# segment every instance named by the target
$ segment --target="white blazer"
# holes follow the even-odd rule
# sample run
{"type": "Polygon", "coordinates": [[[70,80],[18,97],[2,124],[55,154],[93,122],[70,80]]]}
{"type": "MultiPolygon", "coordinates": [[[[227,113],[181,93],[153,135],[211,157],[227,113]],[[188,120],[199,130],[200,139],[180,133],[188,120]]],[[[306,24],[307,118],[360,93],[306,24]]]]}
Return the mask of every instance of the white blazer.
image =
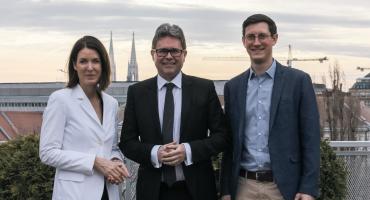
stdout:
{"type": "MultiPolygon", "coordinates": [[[[102,157],[109,159],[116,157],[123,160],[123,157],[117,146],[118,138],[117,134],[118,120],[117,116],[118,108],[117,100],[102,91],[103,109],[103,124],[101,124],[95,111],[92,105],[80,86],[78,85],[73,88],[66,88],[56,91],[50,95],[47,106],[44,112],[40,140],[40,157],[42,162],[56,168],[53,192],[53,200],[101,200],[105,178],[103,174],[93,168],[94,162],[96,156],[102,157]]],[[[120,200],[118,186],[107,183],[107,188],[110,200],[120,200]]]]}

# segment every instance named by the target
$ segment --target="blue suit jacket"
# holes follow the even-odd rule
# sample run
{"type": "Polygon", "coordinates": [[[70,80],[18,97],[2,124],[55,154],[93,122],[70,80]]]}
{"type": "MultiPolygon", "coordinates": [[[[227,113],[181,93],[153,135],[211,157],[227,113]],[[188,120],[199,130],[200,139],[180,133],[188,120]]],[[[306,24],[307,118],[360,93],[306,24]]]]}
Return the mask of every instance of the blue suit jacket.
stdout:
{"type": "MultiPolygon", "coordinates": [[[[309,75],[299,70],[283,66],[279,63],[277,63],[271,100],[268,144],[272,168],[274,179],[281,193],[286,200],[294,199],[295,194],[298,192],[308,194],[315,197],[318,196],[320,161],[320,138],[319,117],[315,95],[309,75]]],[[[225,84],[224,93],[226,117],[232,134],[233,145],[224,154],[222,162],[221,181],[221,194],[224,195],[230,194],[234,200],[237,190],[242,148],[242,140],[246,124],[246,99],[248,79],[250,71],[249,68],[247,71],[235,77],[225,84]]]]}

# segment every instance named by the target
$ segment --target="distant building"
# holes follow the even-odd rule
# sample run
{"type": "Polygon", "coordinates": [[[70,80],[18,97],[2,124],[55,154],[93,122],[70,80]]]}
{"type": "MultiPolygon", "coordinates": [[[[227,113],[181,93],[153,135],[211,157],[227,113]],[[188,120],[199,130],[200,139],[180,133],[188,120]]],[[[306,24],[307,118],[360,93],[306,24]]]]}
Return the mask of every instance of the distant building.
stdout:
{"type": "Polygon", "coordinates": [[[337,122],[338,124],[336,129],[341,132],[344,131],[340,127],[344,128],[348,133],[348,129],[355,133],[356,140],[369,140],[370,138],[370,91],[370,74],[369,74],[362,78],[358,78],[355,84],[349,90],[349,92],[345,92],[338,89],[334,95],[334,89],[329,89],[323,84],[313,84],[317,99],[318,106],[320,114],[320,122],[324,139],[325,138],[330,139],[330,133],[328,112],[330,112],[332,119],[337,118],[337,122]],[[336,102],[340,104],[339,106],[333,106],[336,102]],[[338,101],[335,102],[330,98],[334,98],[338,101]],[[343,98],[343,102],[339,99],[337,99],[341,97],[343,98]],[[332,107],[330,111],[330,105],[333,107],[332,107]]]}
{"type": "MultiPolygon", "coordinates": [[[[333,115],[333,110],[330,111],[331,119],[336,118],[336,131],[342,132],[345,131],[349,132],[349,130],[353,131],[355,136],[355,140],[361,141],[366,140],[370,140],[370,108],[364,105],[362,101],[360,102],[356,99],[350,99],[352,98],[348,93],[344,93],[344,101],[342,105],[341,104],[343,111],[338,113],[339,109],[335,111],[337,115],[333,115]]],[[[322,137],[326,139],[333,140],[330,137],[330,130],[329,121],[327,99],[329,97],[322,95],[316,95],[317,99],[318,107],[320,118],[320,124],[322,131],[322,137]]],[[[344,141],[348,135],[344,134],[344,141]]]]}
{"type": "MultiPolygon", "coordinates": [[[[57,90],[65,87],[65,83],[57,82],[51,82],[47,83],[0,83],[0,141],[5,141],[16,138],[15,137],[32,133],[39,133],[41,129],[42,114],[46,106],[50,94],[57,90]]],[[[136,82],[113,82],[106,91],[106,92],[114,97],[118,100],[120,106],[123,108],[126,102],[126,97],[128,86],[136,82]]],[[[120,117],[122,120],[123,113],[120,111],[120,117]]]]}
{"type": "Polygon", "coordinates": [[[41,129],[42,117],[42,112],[8,112],[0,111],[0,142],[3,141],[7,141],[15,138],[19,136],[36,133],[39,133],[41,129]]]}
{"type": "Polygon", "coordinates": [[[320,95],[325,94],[323,93],[327,91],[326,85],[325,84],[321,84],[313,83],[314,90],[316,95],[320,95]]]}
{"type": "MultiPolygon", "coordinates": [[[[0,83],[0,141],[6,141],[14,138],[20,135],[23,135],[31,133],[39,133],[41,128],[42,114],[46,106],[50,94],[55,91],[65,87],[65,83],[59,82],[47,82],[45,83],[0,83]]],[[[137,82],[131,82],[115,81],[117,82],[112,82],[105,92],[116,98],[120,107],[119,119],[123,120],[123,112],[126,102],[128,87],[137,82]]],[[[226,81],[222,80],[223,81],[214,81],[216,91],[222,104],[223,104],[223,87],[226,81]]]]}
{"type": "Polygon", "coordinates": [[[139,80],[138,73],[138,65],[136,57],[135,41],[134,37],[134,33],[133,33],[131,53],[130,61],[129,59],[128,65],[127,80],[128,82],[137,81],[139,80]]]}
{"type": "MultiPolygon", "coordinates": [[[[65,83],[59,82],[46,82],[44,83],[0,83],[0,111],[29,112],[43,112],[44,108],[46,107],[48,98],[51,93],[57,90],[65,87],[65,83]]],[[[136,82],[126,82],[120,81],[111,83],[106,92],[116,98],[120,106],[124,105],[126,102],[126,97],[128,86],[136,82]]]]}
{"type": "Polygon", "coordinates": [[[370,107],[370,73],[364,77],[356,79],[356,81],[353,86],[349,89],[349,91],[351,94],[351,95],[356,97],[361,101],[363,101],[366,106],[370,107]]]}

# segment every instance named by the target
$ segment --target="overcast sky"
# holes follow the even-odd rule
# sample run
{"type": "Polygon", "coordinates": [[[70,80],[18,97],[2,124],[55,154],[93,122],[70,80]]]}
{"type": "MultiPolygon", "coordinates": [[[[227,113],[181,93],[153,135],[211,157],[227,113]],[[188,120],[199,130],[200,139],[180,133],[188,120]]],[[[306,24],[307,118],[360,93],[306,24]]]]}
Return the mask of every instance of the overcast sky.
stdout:
{"type": "Polygon", "coordinates": [[[185,73],[212,79],[228,79],[247,69],[251,63],[247,61],[206,61],[201,58],[212,56],[247,56],[241,42],[241,25],[244,19],[253,13],[264,13],[274,19],[278,26],[279,40],[274,49],[274,56],[284,64],[288,54],[288,44],[293,46],[293,57],[302,58],[315,58],[327,56],[330,60],[324,63],[314,62],[296,62],[292,65],[309,73],[315,82],[321,82],[323,75],[328,73],[329,65],[338,62],[346,76],[346,87],[350,87],[356,78],[366,75],[369,71],[356,71],[357,66],[370,67],[370,1],[364,0],[314,0],[306,1],[282,0],[268,1],[246,0],[169,0],[79,0],[0,0],[0,82],[26,82],[65,81],[65,75],[57,69],[65,69],[68,54],[75,41],[84,35],[92,35],[98,37],[109,49],[109,33],[113,30],[114,49],[118,75],[118,80],[125,80],[131,45],[132,32],[135,32],[136,46],[140,81],[157,74],[149,53],[151,40],[157,26],[166,22],[176,24],[183,28],[188,44],[188,55],[184,68],[185,73]]]}

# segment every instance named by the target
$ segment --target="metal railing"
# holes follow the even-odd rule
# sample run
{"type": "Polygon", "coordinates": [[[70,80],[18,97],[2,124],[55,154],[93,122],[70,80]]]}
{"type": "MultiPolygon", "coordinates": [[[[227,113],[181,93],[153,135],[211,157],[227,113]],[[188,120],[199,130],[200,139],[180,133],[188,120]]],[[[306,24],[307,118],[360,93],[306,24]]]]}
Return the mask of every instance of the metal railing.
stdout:
{"type": "Polygon", "coordinates": [[[348,171],[346,184],[347,188],[347,193],[346,200],[370,200],[370,192],[369,188],[370,184],[370,141],[332,141],[328,144],[334,148],[335,152],[338,157],[344,161],[346,170],[348,171]]]}
{"type": "Polygon", "coordinates": [[[121,200],[136,200],[136,187],[137,175],[139,164],[132,161],[128,159],[125,159],[125,164],[127,168],[130,173],[131,177],[125,181],[122,185],[122,195],[123,199],[121,200]]]}

